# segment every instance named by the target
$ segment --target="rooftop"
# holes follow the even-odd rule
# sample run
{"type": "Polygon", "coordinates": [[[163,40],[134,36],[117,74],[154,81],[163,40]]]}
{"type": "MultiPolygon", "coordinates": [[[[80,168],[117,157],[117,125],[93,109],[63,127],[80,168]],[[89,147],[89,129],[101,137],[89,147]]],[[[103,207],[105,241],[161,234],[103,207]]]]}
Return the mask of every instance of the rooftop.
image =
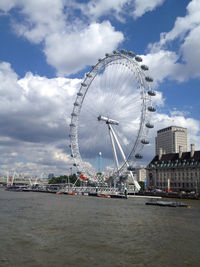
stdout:
{"type": "Polygon", "coordinates": [[[179,153],[175,153],[163,154],[160,160],[158,155],[157,154],[149,164],[148,167],[152,168],[154,167],[158,168],[156,167],[178,167],[191,166],[189,167],[196,166],[200,166],[200,151],[196,151],[195,150],[194,155],[192,158],[190,155],[191,152],[183,152],[181,157],[179,159],[179,153]]]}
{"type": "Polygon", "coordinates": [[[172,128],[177,128],[185,131],[186,130],[188,129],[183,127],[177,126],[170,126],[165,128],[164,128],[157,131],[157,133],[168,131],[174,129],[172,128]]]}

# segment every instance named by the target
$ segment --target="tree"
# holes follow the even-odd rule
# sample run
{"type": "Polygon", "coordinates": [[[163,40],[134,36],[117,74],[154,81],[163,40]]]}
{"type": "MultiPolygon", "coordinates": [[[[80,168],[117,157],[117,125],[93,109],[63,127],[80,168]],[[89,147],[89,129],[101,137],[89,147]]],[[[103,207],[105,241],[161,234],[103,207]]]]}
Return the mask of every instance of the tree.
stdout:
{"type": "Polygon", "coordinates": [[[145,182],[141,181],[139,181],[139,186],[140,184],[141,188],[140,190],[144,191],[145,189],[145,182]]]}
{"type": "Polygon", "coordinates": [[[48,183],[51,184],[56,184],[65,183],[65,184],[69,183],[73,184],[76,182],[76,185],[76,186],[80,186],[80,182],[78,179],[77,183],[76,180],[77,180],[77,175],[75,174],[73,174],[68,176],[66,175],[62,175],[58,177],[54,177],[50,179],[48,183]]]}

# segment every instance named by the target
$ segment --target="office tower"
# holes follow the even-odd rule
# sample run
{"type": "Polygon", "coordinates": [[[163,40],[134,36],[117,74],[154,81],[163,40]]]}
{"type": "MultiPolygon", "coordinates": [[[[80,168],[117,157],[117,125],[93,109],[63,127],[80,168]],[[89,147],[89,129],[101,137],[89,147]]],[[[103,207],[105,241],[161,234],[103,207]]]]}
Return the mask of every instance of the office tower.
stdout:
{"type": "Polygon", "coordinates": [[[155,143],[156,145],[155,149],[156,155],[158,155],[160,150],[161,149],[162,149],[162,153],[168,154],[169,153],[178,153],[179,151],[179,147],[181,147],[182,152],[187,152],[187,128],[180,127],[176,126],[171,126],[157,131],[157,136],[155,139],[155,143]]]}

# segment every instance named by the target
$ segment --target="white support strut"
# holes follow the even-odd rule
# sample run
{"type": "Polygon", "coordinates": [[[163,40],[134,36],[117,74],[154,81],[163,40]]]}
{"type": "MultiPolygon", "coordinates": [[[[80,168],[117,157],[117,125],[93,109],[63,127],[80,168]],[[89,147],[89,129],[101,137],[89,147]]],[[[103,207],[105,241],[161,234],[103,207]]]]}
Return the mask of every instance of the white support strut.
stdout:
{"type": "Polygon", "coordinates": [[[115,145],[114,140],[113,134],[112,133],[110,124],[108,122],[108,127],[110,136],[111,144],[112,144],[113,152],[114,157],[117,169],[118,172],[119,169],[119,164],[117,154],[115,145]]]}
{"type": "Polygon", "coordinates": [[[127,166],[128,168],[129,165],[126,158],[121,146],[117,137],[111,125],[110,124],[110,129],[113,135],[118,147],[123,159],[127,166]]]}
{"type": "MultiPolygon", "coordinates": [[[[119,170],[119,164],[116,150],[115,143],[115,141],[117,145],[123,159],[127,167],[129,167],[130,166],[128,162],[121,146],[113,128],[111,125],[112,124],[117,125],[120,123],[116,121],[105,117],[104,116],[100,116],[99,115],[98,120],[102,120],[105,121],[108,126],[111,142],[113,150],[114,157],[117,169],[118,172],[119,170]]],[[[139,191],[141,187],[140,186],[136,179],[131,171],[129,171],[129,175],[130,175],[134,183],[137,192],[138,191],[139,191]]]]}

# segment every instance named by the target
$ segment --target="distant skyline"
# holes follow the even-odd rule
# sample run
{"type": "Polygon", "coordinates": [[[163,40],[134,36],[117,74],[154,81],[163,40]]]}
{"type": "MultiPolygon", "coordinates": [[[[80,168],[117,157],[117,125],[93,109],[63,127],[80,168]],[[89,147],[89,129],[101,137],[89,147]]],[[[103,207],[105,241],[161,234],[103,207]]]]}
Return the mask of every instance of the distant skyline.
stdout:
{"type": "MultiPolygon", "coordinates": [[[[154,79],[153,86],[158,93],[157,103],[157,112],[153,119],[156,126],[151,132],[151,139],[154,140],[157,130],[173,125],[184,127],[188,129],[188,144],[194,143],[196,150],[200,150],[200,93],[199,89],[200,75],[200,0],[183,0],[179,1],[163,0],[101,0],[97,1],[63,0],[2,0],[0,4],[0,39],[1,43],[0,58],[0,173],[6,173],[6,171],[28,172],[34,174],[50,173],[61,174],[69,173],[72,162],[70,155],[68,138],[70,117],[75,96],[82,80],[90,65],[94,64],[107,53],[111,52],[115,49],[122,49],[131,50],[142,57],[145,64],[149,66],[151,75],[154,79]]],[[[143,165],[151,160],[155,153],[155,142],[148,149],[143,165]]],[[[98,162],[98,156],[94,161],[98,162]]]]}

